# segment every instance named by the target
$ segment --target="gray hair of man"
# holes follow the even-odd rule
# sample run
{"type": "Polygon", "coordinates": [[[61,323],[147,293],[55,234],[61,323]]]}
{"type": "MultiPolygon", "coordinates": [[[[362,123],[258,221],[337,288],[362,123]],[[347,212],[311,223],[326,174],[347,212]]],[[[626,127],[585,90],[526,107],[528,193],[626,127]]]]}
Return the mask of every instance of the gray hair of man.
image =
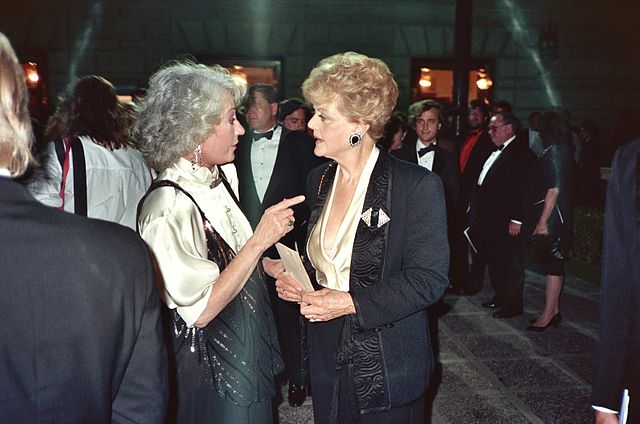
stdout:
{"type": "Polygon", "coordinates": [[[173,165],[182,157],[192,151],[210,135],[214,127],[220,123],[224,99],[231,98],[237,106],[241,104],[246,92],[246,82],[240,78],[231,75],[229,71],[217,65],[211,66],[189,62],[177,62],[160,69],[150,78],[147,92],[139,107],[133,129],[133,135],[143,155],[151,167],[160,173],[173,165]]]}
{"type": "Polygon", "coordinates": [[[30,115],[28,108],[28,92],[24,79],[24,73],[9,40],[4,34],[0,32],[0,167],[8,169],[12,177],[18,177],[24,174],[30,165],[36,163],[30,151],[34,139],[30,115]]]}
{"type": "Polygon", "coordinates": [[[520,122],[515,115],[509,112],[498,112],[494,114],[493,113],[492,118],[494,117],[501,116],[505,125],[511,125],[514,134],[519,134],[521,127],[520,122]]]}

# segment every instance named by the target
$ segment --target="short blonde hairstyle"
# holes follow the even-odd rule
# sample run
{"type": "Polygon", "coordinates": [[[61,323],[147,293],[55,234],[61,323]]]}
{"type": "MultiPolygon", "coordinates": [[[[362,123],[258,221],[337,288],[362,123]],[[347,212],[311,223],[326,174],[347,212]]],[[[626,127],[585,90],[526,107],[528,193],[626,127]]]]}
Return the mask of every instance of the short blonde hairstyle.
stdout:
{"type": "Polygon", "coordinates": [[[0,32],[0,167],[8,168],[13,178],[18,177],[24,174],[30,165],[35,162],[31,152],[31,146],[33,142],[33,134],[31,120],[28,108],[28,93],[24,78],[24,73],[18,61],[15,53],[9,41],[5,35],[0,32]]]}
{"type": "Polygon", "coordinates": [[[337,108],[347,119],[360,124],[366,124],[370,126],[368,133],[372,139],[376,140],[382,136],[384,127],[396,105],[398,94],[398,88],[392,74],[386,64],[379,59],[373,58],[354,52],[345,52],[328,57],[320,61],[302,85],[302,91],[305,98],[315,105],[337,101],[337,108]]]}

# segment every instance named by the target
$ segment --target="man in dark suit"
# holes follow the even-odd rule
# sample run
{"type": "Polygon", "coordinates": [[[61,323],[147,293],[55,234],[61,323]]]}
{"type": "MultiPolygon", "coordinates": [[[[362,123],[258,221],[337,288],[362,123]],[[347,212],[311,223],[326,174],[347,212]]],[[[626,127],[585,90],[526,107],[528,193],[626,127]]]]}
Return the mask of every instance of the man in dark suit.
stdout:
{"type": "Polygon", "coordinates": [[[489,134],[496,149],[486,160],[480,173],[472,200],[470,215],[472,240],[477,247],[480,257],[487,263],[490,279],[496,294],[491,301],[483,303],[484,308],[501,308],[492,315],[497,318],[509,318],[522,314],[525,251],[521,229],[524,213],[524,200],[525,180],[534,156],[526,144],[517,139],[516,135],[519,131],[517,117],[508,113],[498,113],[491,118],[489,125],[489,134]]]}
{"type": "Polygon", "coordinates": [[[467,120],[469,128],[468,133],[463,141],[459,156],[460,182],[460,192],[457,213],[457,231],[455,242],[459,249],[464,253],[471,252],[471,265],[465,258],[458,273],[462,288],[458,292],[462,294],[475,294],[482,289],[486,265],[480,256],[468,248],[468,243],[462,232],[470,226],[469,213],[469,208],[471,200],[471,196],[475,191],[479,175],[486,160],[495,149],[487,130],[486,126],[489,119],[489,112],[485,104],[475,99],[470,104],[467,120]]]}
{"type": "Polygon", "coordinates": [[[456,158],[454,154],[438,145],[437,137],[446,121],[443,105],[433,100],[427,99],[413,104],[410,109],[412,113],[409,117],[411,126],[415,129],[418,139],[414,145],[403,145],[400,149],[394,150],[390,153],[403,160],[417,164],[434,172],[443,180],[447,209],[453,211],[457,204],[459,193],[459,173],[456,158]]]}
{"type": "Polygon", "coordinates": [[[133,422],[164,423],[167,393],[167,365],[159,316],[160,305],[153,278],[153,268],[145,245],[133,231],[116,224],[90,219],[49,208],[36,201],[23,186],[11,179],[22,176],[32,159],[29,152],[32,136],[23,74],[8,40],[0,32],[0,93],[14,93],[2,99],[4,109],[0,115],[0,254],[0,377],[3,387],[0,391],[0,416],[3,423],[129,423],[133,422]]]}
{"type": "Polygon", "coordinates": [[[457,251],[453,248],[454,244],[452,240],[456,233],[456,213],[460,184],[460,176],[456,156],[451,152],[438,145],[438,136],[441,132],[446,121],[444,113],[444,107],[439,103],[430,99],[426,99],[413,104],[410,108],[410,124],[415,130],[418,138],[415,144],[403,145],[400,149],[394,150],[390,153],[403,160],[417,164],[435,173],[441,178],[444,188],[449,241],[451,248],[451,254],[450,275],[453,285],[459,284],[461,280],[455,272],[461,268],[460,262],[465,260],[464,255],[459,255],[457,251]]]}
{"type": "Polygon", "coordinates": [[[607,190],[602,265],[600,301],[600,316],[596,357],[596,365],[592,399],[597,424],[618,423],[618,418],[623,390],[628,388],[630,397],[627,423],[638,423],[640,419],[640,233],[640,139],[636,140],[619,148],[614,157],[607,190]]]}
{"type": "MultiPolygon", "coordinates": [[[[278,105],[277,92],[273,86],[265,84],[256,84],[249,88],[247,103],[247,122],[250,128],[239,141],[235,162],[239,177],[240,204],[254,230],[266,208],[281,201],[304,193],[308,172],[322,162],[312,153],[315,145],[313,138],[304,131],[290,131],[277,124],[278,105]]],[[[269,285],[274,313],[282,350],[284,355],[286,372],[289,379],[289,403],[295,406],[302,404],[306,396],[305,387],[305,371],[303,365],[301,343],[303,324],[296,305],[283,301],[276,296],[274,283],[269,285]]],[[[303,203],[294,207],[294,230],[287,234],[280,242],[303,252],[309,213],[308,207],[303,203]]],[[[273,258],[279,257],[274,247],[267,251],[266,256],[273,258]]]]}

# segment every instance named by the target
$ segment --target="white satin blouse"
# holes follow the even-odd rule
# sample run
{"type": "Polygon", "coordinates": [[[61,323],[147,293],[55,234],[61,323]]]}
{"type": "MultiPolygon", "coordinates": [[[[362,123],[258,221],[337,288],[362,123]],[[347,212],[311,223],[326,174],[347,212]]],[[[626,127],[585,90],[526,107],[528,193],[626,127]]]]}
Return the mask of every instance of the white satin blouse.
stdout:
{"type": "MultiPolygon", "coordinates": [[[[152,191],[144,202],[139,219],[139,228],[140,234],[150,247],[159,265],[163,277],[164,293],[164,300],[170,308],[175,308],[187,325],[193,326],[205,308],[213,285],[219,277],[220,271],[217,264],[208,260],[207,243],[201,217],[193,202],[183,194],[171,188],[162,187],[152,191]]],[[[157,179],[173,181],[191,194],[213,226],[236,253],[252,235],[252,230],[248,221],[222,183],[210,189],[210,185],[218,175],[217,167],[212,172],[202,166],[194,171],[190,162],[181,158],[177,163],[159,175],[157,179]]],[[[232,163],[222,167],[237,197],[238,185],[236,168],[232,163]]]]}
{"type": "Polygon", "coordinates": [[[374,147],[367,161],[360,177],[348,209],[345,216],[338,229],[333,249],[329,250],[324,246],[324,236],[330,213],[333,206],[335,189],[341,170],[340,166],[338,165],[332,187],[318,220],[311,232],[307,244],[307,254],[316,271],[317,282],[324,287],[345,292],[349,291],[350,268],[353,246],[357,229],[361,216],[367,190],[371,176],[379,155],[378,147],[374,147]]]}

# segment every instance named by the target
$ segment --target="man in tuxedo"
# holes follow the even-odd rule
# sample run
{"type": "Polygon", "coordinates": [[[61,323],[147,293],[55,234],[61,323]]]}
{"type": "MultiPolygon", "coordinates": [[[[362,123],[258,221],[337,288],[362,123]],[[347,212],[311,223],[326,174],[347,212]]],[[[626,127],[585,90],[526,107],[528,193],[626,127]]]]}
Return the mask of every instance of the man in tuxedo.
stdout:
{"type": "Polygon", "coordinates": [[[163,423],[167,399],[167,363],[160,322],[160,304],[153,277],[153,269],[145,244],[132,230],[116,224],[87,218],[53,209],[38,202],[16,181],[33,161],[30,152],[32,137],[23,72],[6,37],[0,33],[0,90],[3,94],[0,118],[0,289],[0,380],[3,386],[0,392],[0,417],[6,423],[129,423],[134,422],[163,423]]]}
{"type": "Polygon", "coordinates": [[[290,131],[307,131],[307,117],[310,112],[310,107],[305,102],[298,98],[289,98],[280,102],[278,114],[278,123],[290,131]]]}
{"type": "Polygon", "coordinates": [[[640,260],[640,202],[640,139],[637,139],[619,148],[614,157],[607,189],[602,264],[600,300],[600,317],[597,342],[595,376],[593,386],[592,403],[595,409],[595,423],[600,424],[617,424],[623,390],[628,388],[630,397],[627,423],[640,422],[640,260]]]}
{"type": "MultiPolygon", "coordinates": [[[[278,108],[277,92],[273,86],[265,84],[255,84],[249,88],[247,99],[247,122],[250,127],[239,141],[235,161],[239,177],[240,204],[254,230],[266,208],[283,200],[305,193],[307,176],[310,170],[322,162],[312,153],[315,146],[313,138],[304,131],[290,131],[277,124],[278,108]]],[[[274,283],[269,286],[276,324],[285,361],[285,371],[289,381],[289,403],[295,406],[301,405],[306,397],[302,342],[303,322],[297,305],[282,300],[276,295],[274,283]]],[[[306,226],[309,215],[308,207],[303,203],[294,207],[294,230],[288,233],[280,242],[292,248],[298,248],[298,252],[305,252],[306,226]]],[[[273,258],[279,257],[275,248],[267,250],[266,256],[273,258]]]]}
{"type": "Polygon", "coordinates": [[[484,308],[501,308],[492,315],[497,318],[509,318],[522,314],[525,251],[521,229],[524,213],[524,199],[525,181],[529,168],[535,157],[526,144],[515,137],[519,130],[517,118],[509,113],[498,113],[491,118],[488,129],[495,149],[483,164],[471,203],[471,234],[482,260],[486,261],[490,278],[495,294],[491,301],[483,303],[484,308]]]}
{"type": "Polygon", "coordinates": [[[437,138],[446,122],[443,105],[433,100],[427,99],[413,104],[410,108],[413,114],[409,117],[410,125],[415,129],[418,139],[414,145],[404,145],[400,148],[392,151],[392,155],[409,162],[415,163],[439,175],[443,182],[448,212],[455,210],[459,194],[459,173],[456,158],[454,154],[438,145],[437,138]]]}
{"type": "Polygon", "coordinates": [[[485,104],[477,100],[473,100],[470,104],[467,119],[469,130],[462,144],[459,156],[460,182],[460,193],[457,211],[457,231],[455,242],[464,253],[471,252],[471,265],[466,257],[461,264],[460,272],[458,272],[462,287],[459,294],[475,294],[482,289],[486,265],[482,258],[472,250],[468,249],[467,241],[462,232],[469,227],[471,221],[469,216],[471,196],[475,191],[479,175],[486,160],[495,148],[488,133],[486,125],[489,119],[489,112],[485,104]]]}
{"type": "Polygon", "coordinates": [[[411,113],[409,117],[410,124],[416,132],[418,138],[415,144],[404,145],[399,149],[393,150],[391,154],[403,160],[417,164],[435,173],[441,178],[444,187],[448,229],[449,243],[451,247],[450,266],[450,277],[454,286],[462,280],[456,275],[456,271],[460,269],[460,261],[464,260],[464,255],[457,255],[452,239],[456,232],[456,221],[455,217],[460,187],[460,177],[456,157],[453,153],[438,145],[438,137],[447,121],[444,115],[444,107],[439,103],[430,99],[426,99],[413,104],[409,109],[411,113]]]}

